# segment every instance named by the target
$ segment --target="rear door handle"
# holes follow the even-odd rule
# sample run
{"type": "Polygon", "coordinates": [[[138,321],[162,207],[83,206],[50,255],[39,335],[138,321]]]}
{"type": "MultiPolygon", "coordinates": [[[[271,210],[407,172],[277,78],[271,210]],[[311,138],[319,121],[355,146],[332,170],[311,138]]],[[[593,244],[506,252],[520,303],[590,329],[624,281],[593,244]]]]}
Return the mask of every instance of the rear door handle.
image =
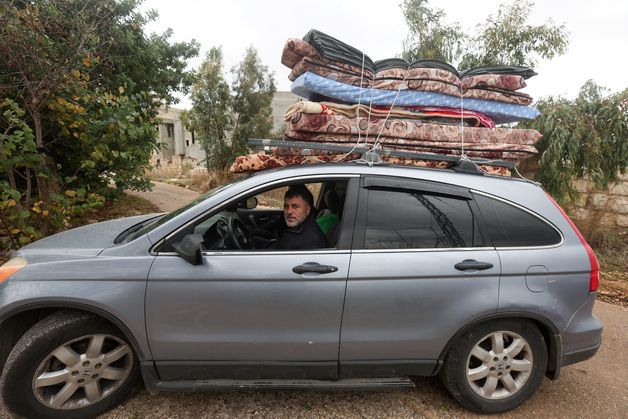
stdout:
{"type": "Polygon", "coordinates": [[[317,273],[324,274],[336,272],[338,269],[337,267],[328,265],[322,265],[318,263],[314,262],[309,262],[293,267],[292,271],[297,274],[310,273],[317,273]]]}
{"type": "Polygon", "coordinates": [[[458,270],[464,271],[465,270],[484,270],[492,268],[493,264],[485,262],[479,262],[475,260],[471,259],[466,259],[461,262],[457,263],[454,267],[458,270]]]}

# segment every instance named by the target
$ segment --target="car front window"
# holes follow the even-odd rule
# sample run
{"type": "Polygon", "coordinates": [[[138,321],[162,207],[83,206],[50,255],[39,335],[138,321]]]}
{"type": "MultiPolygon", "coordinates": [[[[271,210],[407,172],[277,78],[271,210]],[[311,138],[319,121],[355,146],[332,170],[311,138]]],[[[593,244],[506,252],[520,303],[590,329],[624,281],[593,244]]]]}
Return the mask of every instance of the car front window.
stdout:
{"type": "Polygon", "coordinates": [[[154,219],[150,222],[128,236],[122,242],[129,242],[149,232],[162,225],[201,202],[210,197],[248,178],[248,176],[243,176],[212,189],[205,194],[192,201],[178,209],[162,216],[154,219]]]}

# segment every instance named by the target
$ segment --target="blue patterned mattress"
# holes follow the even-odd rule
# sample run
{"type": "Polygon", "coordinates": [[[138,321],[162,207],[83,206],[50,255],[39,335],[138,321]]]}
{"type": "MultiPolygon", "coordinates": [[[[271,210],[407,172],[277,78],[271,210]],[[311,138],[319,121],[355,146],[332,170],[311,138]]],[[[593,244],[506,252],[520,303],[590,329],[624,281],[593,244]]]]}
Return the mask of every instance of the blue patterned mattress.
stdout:
{"type": "MultiPolygon", "coordinates": [[[[368,105],[391,106],[394,101],[394,106],[440,106],[456,108],[461,108],[461,98],[438,93],[413,90],[401,90],[395,100],[398,91],[361,88],[319,76],[310,72],[306,72],[300,76],[292,83],[291,91],[295,94],[310,100],[320,100],[320,96],[339,101],[356,104],[359,102],[368,105]]],[[[464,99],[462,104],[464,109],[480,112],[486,114],[498,124],[534,119],[541,113],[533,107],[479,99],[464,99]]]]}

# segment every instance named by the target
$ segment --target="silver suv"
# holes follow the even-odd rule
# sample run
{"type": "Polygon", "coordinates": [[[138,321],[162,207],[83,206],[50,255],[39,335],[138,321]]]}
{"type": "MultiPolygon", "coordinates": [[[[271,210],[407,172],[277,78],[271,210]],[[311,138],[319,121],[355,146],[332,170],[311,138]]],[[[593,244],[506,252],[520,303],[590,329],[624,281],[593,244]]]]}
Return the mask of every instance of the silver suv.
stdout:
{"type": "Polygon", "coordinates": [[[97,415],[121,403],[140,376],[149,392],[162,391],[279,388],[376,388],[410,386],[412,376],[439,375],[456,400],[476,412],[501,412],[518,406],[537,389],[544,377],[558,378],[561,367],[593,357],[601,343],[602,323],[592,314],[599,270],[594,253],[559,206],[536,184],[520,180],[442,170],[351,164],[302,166],[262,172],[210,191],[206,196],[173,213],[128,218],[86,226],[54,235],[22,248],[0,271],[0,392],[7,407],[15,414],[36,417],[70,418],[97,415]],[[250,234],[261,226],[281,220],[284,188],[303,183],[316,195],[316,214],[335,213],[340,221],[326,232],[330,247],[310,251],[258,249],[250,234]]]}

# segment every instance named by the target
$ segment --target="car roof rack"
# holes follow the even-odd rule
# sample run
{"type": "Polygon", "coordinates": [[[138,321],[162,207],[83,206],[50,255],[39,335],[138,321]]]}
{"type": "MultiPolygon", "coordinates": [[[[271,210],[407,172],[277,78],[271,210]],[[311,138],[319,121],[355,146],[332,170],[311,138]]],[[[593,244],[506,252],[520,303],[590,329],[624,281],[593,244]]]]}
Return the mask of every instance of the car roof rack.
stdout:
{"type": "Polygon", "coordinates": [[[334,145],[311,142],[267,139],[249,139],[248,142],[259,150],[270,151],[271,147],[282,147],[307,150],[306,149],[314,150],[331,151],[342,153],[354,153],[361,154],[362,158],[356,161],[371,164],[386,164],[378,159],[385,156],[425,160],[450,162],[454,164],[450,167],[457,172],[469,174],[482,175],[486,174],[478,165],[498,167],[503,167],[509,169],[515,168],[515,163],[501,160],[495,160],[480,158],[469,158],[465,156],[457,156],[443,155],[431,153],[419,153],[408,151],[393,150],[380,148],[369,148],[362,146],[340,145],[334,145]]]}

